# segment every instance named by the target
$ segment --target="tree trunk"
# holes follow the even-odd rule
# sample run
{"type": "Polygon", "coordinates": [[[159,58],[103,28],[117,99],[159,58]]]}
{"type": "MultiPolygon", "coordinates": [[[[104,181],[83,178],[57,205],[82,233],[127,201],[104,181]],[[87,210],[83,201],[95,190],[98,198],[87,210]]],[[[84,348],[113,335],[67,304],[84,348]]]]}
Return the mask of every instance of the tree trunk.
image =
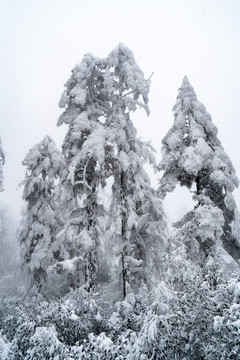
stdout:
{"type": "Polygon", "coordinates": [[[85,282],[87,291],[89,292],[93,289],[94,283],[94,277],[95,269],[92,257],[92,251],[90,251],[88,255],[88,256],[85,267],[85,282]]]}
{"type": "Polygon", "coordinates": [[[127,280],[127,272],[125,266],[125,257],[123,252],[122,255],[122,271],[123,287],[123,298],[124,300],[126,296],[127,280]]]}
{"type": "Polygon", "coordinates": [[[201,194],[200,178],[199,174],[196,178],[196,185],[197,195],[201,194]]]}
{"type": "Polygon", "coordinates": [[[121,185],[121,221],[122,223],[121,232],[123,244],[122,259],[122,274],[123,294],[123,298],[124,300],[127,294],[127,289],[128,277],[127,270],[125,262],[125,257],[127,254],[127,249],[126,251],[127,243],[127,213],[126,192],[126,183],[125,179],[126,175],[122,170],[120,177],[121,185]]]}

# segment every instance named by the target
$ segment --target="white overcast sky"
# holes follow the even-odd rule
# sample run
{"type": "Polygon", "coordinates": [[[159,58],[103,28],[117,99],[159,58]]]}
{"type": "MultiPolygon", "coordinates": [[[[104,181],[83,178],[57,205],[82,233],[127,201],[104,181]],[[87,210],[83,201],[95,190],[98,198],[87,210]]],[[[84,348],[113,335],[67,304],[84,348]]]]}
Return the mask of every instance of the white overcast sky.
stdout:
{"type": "MultiPolygon", "coordinates": [[[[150,96],[150,107],[151,113],[148,118],[141,109],[134,114],[134,122],[140,136],[145,140],[151,141],[157,151],[157,158],[160,159],[161,140],[173,122],[172,108],[184,75],[187,75],[196,92],[198,98],[206,107],[219,131],[219,137],[240,178],[240,0],[87,0],[0,0],[0,44],[1,48],[0,67],[0,134],[7,157],[4,169],[4,193],[0,193],[0,201],[7,203],[17,216],[21,205],[22,188],[16,192],[17,185],[24,179],[24,169],[21,163],[30,148],[48,134],[54,139],[59,147],[66,132],[66,127],[57,128],[56,123],[61,112],[57,106],[65,83],[68,79],[75,64],[80,62],[84,54],[91,52],[98,57],[105,57],[121,41],[133,51],[136,61],[148,78],[153,72],[150,96]]],[[[172,218],[187,207],[186,194],[178,194],[170,195],[165,205],[168,212],[172,218]]],[[[240,190],[236,190],[235,197],[240,209],[240,190]]]]}

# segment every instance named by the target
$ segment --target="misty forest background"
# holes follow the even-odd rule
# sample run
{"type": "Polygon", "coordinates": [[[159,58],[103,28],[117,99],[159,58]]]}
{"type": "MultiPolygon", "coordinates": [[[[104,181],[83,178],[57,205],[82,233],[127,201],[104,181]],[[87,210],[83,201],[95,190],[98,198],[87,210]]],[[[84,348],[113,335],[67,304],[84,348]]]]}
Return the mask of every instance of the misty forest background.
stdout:
{"type": "MultiPolygon", "coordinates": [[[[63,111],[58,121],[58,126],[65,124],[67,131],[60,151],[50,136],[46,135],[43,140],[31,148],[24,159],[25,175],[22,186],[25,205],[20,226],[16,227],[10,211],[6,205],[0,203],[0,358],[16,360],[31,359],[120,359],[240,359],[240,287],[239,270],[240,248],[240,217],[233,195],[234,190],[239,184],[234,168],[217,135],[217,129],[205,107],[199,102],[190,81],[185,76],[178,91],[176,103],[173,107],[173,125],[162,140],[162,160],[157,164],[154,150],[150,144],[139,139],[131,117],[134,111],[149,113],[148,98],[152,76],[146,79],[136,63],[132,51],[120,43],[106,58],[99,58],[89,53],[73,69],[59,103],[63,111]],[[186,188],[192,197],[193,208],[171,227],[161,201],[179,185],[186,188]],[[159,178],[158,188],[152,187],[150,166],[159,178]]],[[[4,164],[6,160],[3,143],[0,147],[0,190],[4,192],[4,164]]]]}

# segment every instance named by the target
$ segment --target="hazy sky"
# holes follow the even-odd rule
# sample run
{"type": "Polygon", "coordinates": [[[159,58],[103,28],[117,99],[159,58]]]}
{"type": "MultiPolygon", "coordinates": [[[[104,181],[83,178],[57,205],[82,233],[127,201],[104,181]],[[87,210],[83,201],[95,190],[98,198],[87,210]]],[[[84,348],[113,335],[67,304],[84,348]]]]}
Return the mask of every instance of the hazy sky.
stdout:
{"type": "MultiPolygon", "coordinates": [[[[184,75],[187,75],[196,92],[198,98],[206,107],[219,131],[219,137],[240,178],[240,28],[240,0],[109,0],[7,0],[0,0],[0,42],[1,46],[0,67],[0,134],[7,156],[4,171],[4,182],[5,192],[0,194],[0,201],[7,203],[17,215],[20,210],[22,189],[16,191],[17,186],[24,178],[24,168],[21,163],[30,148],[48,134],[54,139],[60,148],[67,127],[57,128],[56,123],[61,112],[58,105],[64,84],[70,76],[71,70],[88,51],[99,57],[105,57],[121,41],[132,50],[136,60],[147,78],[153,73],[150,95],[150,107],[151,113],[148,118],[141,109],[134,114],[134,122],[140,136],[145,140],[151,140],[160,159],[161,140],[173,122],[172,108],[184,75]]],[[[165,207],[173,219],[178,212],[186,207],[187,201],[180,194],[168,197],[165,207]]],[[[240,190],[236,190],[235,197],[240,209],[240,190]]]]}

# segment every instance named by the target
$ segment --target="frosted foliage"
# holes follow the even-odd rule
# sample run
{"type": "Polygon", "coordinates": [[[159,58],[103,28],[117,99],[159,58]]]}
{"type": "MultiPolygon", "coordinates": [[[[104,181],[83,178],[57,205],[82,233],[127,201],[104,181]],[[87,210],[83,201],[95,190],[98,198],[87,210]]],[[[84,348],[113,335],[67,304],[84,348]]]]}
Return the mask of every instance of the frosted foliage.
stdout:
{"type": "Polygon", "coordinates": [[[203,242],[209,239],[213,241],[215,241],[221,237],[223,230],[224,220],[222,212],[220,209],[214,206],[210,205],[204,205],[198,207],[195,212],[194,219],[196,223],[196,229],[195,236],[200,238],[202,242],[203,242]]]}
{"type": "Polygon", "coordinates": [[[3,191],[3,166],[5,162],[5,156],[2,146],[2,142],[0,137],[0,191],[3,191]]]}
{"type": "Polygon", "coordinates": [[[63,266],[64,271],[65,270],[69,273],[70,273],[74,274],[76,271],[76,267],[79,260],[79,257],[75,257],[72,259],[67,259],[62,262],[63,266]]]}
{"type": "Polygon", "coordinates": [[[120,44],[108,55],[108,69],[107,86],[110,87],[109,92],[115,92],[115,96],[117,95],[116,90],[121,90],[121,95],[125,95],[128,91],[128,97],[126,102],[129,103],[128,106],[130,111],[134,111],[138,104],[144,107],[148,111],[146,104],[148,102],[149,84],[144,78],[144,74],[138,66],[135,61],[132,51],[122,44],[120,44]],[[114,84],[116,81],[113,76],[110,75],[110,69],[115,67],[115,72],[118,73],[119,79],[121,75],[121,81],[118,86],[115,87],[114,84]],[[138,99],[141,93],[143,101],[144,102],[138,103],[138,99]],[[131,102],[130,97],[129,90],[132,90],[134,96],[131,95],[131,102]]]}
{"type": "MultiPolygon", "coordinates": [[[[194,121],[192,121],[191,126],[191,131],[192,141],[197,141],[199,139],[200,141],[200,139],[204,140],[206,137],[205,133],[204,133],[201,125],[199,125],[194,121]]],[[[209,148],[208,152],[210,150],[209,148]]]]}
{"type": "Polygon", "coordinates": [[[69,94],[73,99],[73,100],[76,105],[84,105],[86,101],[86,98],[87,94],[85,89],[83,89],[79,86],[75,86],[69,93],[69,94]]]}
{"type": "Polygon", "coordinates": [[[196,140],[196,144],[194,149],[195,153],[199,155],[202,159],[202,160],[209,161],[207,162],[212,161],[214,154],[212,149],[207,143],[204,138],[200,137],[199,136],[196,140]]]}
{"type": "Polygon", "coordinates": [[[171,192],[174,190],[178,182],[176,175],[176,172],[178,171],[173,171],[172,173],[168,175],[168,179],[167,177],[164,177],[162,178],[160,183],[161,189],[159,192],[160,197],[163,198],[165,197],[166,193],[171,192]]]}
{"type": "Polygon", "coordinates": [[[125,152],[121,151],[120,150],[119,156],[119,160],[122,166],[121,166],[123,171],[129,170],[128,169],[131,163],[129,161],[129,157],[125,152]]]}
{"type": "Polygon", "coordinates": [[[50,136],[46,136],[43,141],[33,147],[28,153],[23,161],[23,165],[27,166],[28,170],[32,171],[31,179],[34,179],[35,175],[37,178],[40,174],[43,179],[46,175],[49,180],[54,179],[59,172],[63,164],[61,156],[61,152],[57,148],[50,136]]]}
{"type": "Polygon", "coordinates": [[[56,330],[54,326],[48,327],[50,328],[44,327],[37,327],[34,334],[30,337],[29,341],[32,347],[27,351],[27,359],[32,360],[39,360],[43,358],[48,358],[57,359],[62,358],[64,345],[58,340],[56,330]]]}
{"type": "Polygon", "coordinates": [[[195,152],[193,147],[187,147],[184,151],[182,155],[182,157],[180,161],[180,165],[182,165],[184,169],[188,174],[197,176],[198,173],[201,169],[203,165],[203,161],[202,157],[195,152]]]}
{"type": "Polygon", "coordinates": [[[6,337],[2,336],[1,332],[0,334],[0,356],[1,360],[5,360],[9,359],[9,354],[11,346],[11,343],[9,343],[6,337]]]}
{"type": "Polygon", "coordinates": [[[234,220],[231,224],[231,227],[232,233],[237,242],[238,246],[240,246],[240,215],[239,210],[235,208],[234,211],[234,220]]]}
{"type": "Polygon", "coordinates": [[[173,150],[179,147],[180,145],[181,147],[181,143],[182,139],[181,136],[181,132],[176,131],[176,132],[171,133],[166,140],[167,144],[168,145],[170,150],[173,150]]]}
{"type": "Polygon", "coordinates": [[[90,54],[85,55],[85,56],[80,64],[76,65],[72,72],[72,76],[65,85],[66,89],[63,94],[58,105],[62,108],[64,108],[72,102],[78,105],[84,105],[85,102],[89,94],[86,87],[88,79],[90,78],[92,71],[94,67],[94,62],[97,60],[90,54]]]}
{"type": "Polygon", "coordinates": [[[90,121],[89,121],[87,112],[84,111],[76,117],[73,121],[73,136],[75,133],[76,139],[77,139],[82,130],[90,130],[90,121]]]}
{"type": "Polygon", "coordinates": [[[85,230],[83,230],[79,235],[77,238],[77,246],[81,249],[81,253],[83,254],[86,253],[92,249],[94,245],[94,242],[89,231],[85,230]]]}
{"type": "Polygon", "coordinates": [[[207,261],[206,264],[206,268],[210,274],[214,272],[215,276],[219,278],[223,282],[238,277],[239,270],[239,266],[237,262],[233,259],[233,257],[226,252],[221,246],[215,246],[214,251],[214,258],[213,256],[209,256],[207,261]]]}
{"type": "Polygon", "coordinates": [[[223,232],[224,220],[223,214],[221,210],[212,203],[211,201],[204,197],[200,197],[199,200],[200,201],[198,207],[193,211],[185,216],[181,222],[181,230],[179,230],[179,234],[182,234],[183,239],[186,243],[190,241],[192,247],[194,243],[194,239],[197,239],[198,242],[200,242],[200,247],[202,246],[201,243],[205,243],[209,246],[215,244],[221,244],[221,237],[223,232]]]}
{"type": "Polygon", "coordinates": [[[109,55],[106,59],[99,59],[90,54],[85,55],[81,63],[75,66],[72,72],[72,75],[65,85],[66,89],[63,94],[59,104],[63,108],[67,109],[60,118],[58,124],[59,126],[64,122],[68,124],[72,123],[77,116],[83,111],[87,111],[89,116],[94,115],[94,117],[109,115],[113,110],[117,102],[124,102],[125,106],[131,111],[135,111],[138,106],[144,107],[148,112],[147,101],[148,103],[149,82],[145,80],[142,72],[136,63],[132,53],[129,49],[120,43],[109,55]],[[123,96],[119,101],[119,95],[123,96]]]}
{"type": "Polygon", "coordinates": [[[93,156],[97,158],[98,164],[100,166],[105,164],[105,152],[106,134],[105,129],[98,125],[97,125],[93,132],[90,134],[86,142],[84,142],[80,155],[80,156],[84,158],[84,157],[88,158],[93,157],[93,156]]]}

